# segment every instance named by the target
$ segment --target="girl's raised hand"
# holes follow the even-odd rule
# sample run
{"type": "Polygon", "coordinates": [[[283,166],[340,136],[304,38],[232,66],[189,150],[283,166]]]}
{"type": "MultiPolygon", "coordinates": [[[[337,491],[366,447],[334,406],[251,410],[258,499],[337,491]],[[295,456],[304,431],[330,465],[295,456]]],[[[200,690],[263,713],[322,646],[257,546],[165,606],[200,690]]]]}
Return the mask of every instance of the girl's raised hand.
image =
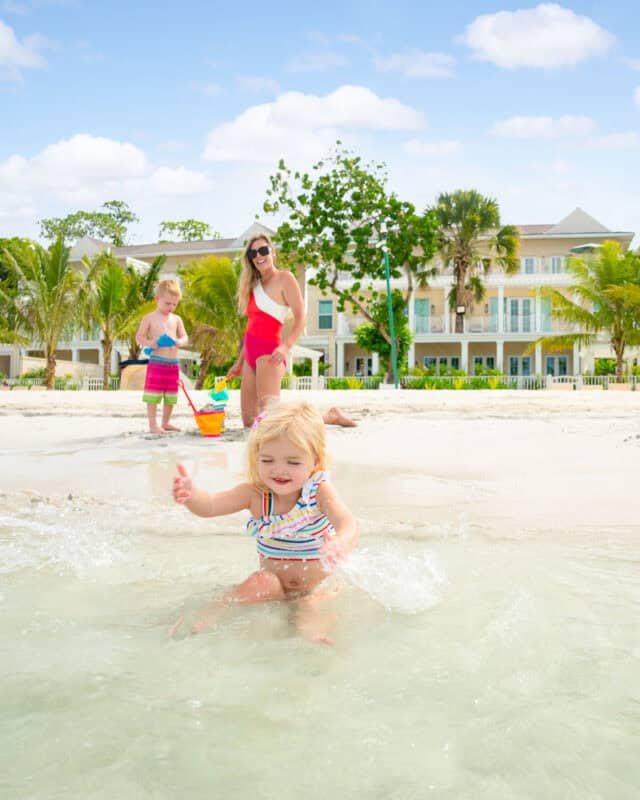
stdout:
{"type": "Polygon", "coordinates": [[[185,468],[180,462],[177,466],[178,475],[174,478],[173,485],[173,497],[176,502],[182,504],[187,503],[191,496],[193,487],[192,481],[185,468]]]}

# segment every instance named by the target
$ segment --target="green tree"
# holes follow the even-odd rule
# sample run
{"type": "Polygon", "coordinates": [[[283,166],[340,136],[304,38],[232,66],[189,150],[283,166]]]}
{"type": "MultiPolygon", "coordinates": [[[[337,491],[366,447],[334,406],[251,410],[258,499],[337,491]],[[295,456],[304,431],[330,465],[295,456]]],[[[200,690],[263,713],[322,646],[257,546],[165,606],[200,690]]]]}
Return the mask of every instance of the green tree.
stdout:
{"type": "Polygon", "coordinates": [[[221,238],[221,233],[211,230],[211,226],[204,222],[194,219],[188,219],[179,221],[164,221],[160,223],[159,235],[160,241],[180,241],[184,242],[197,241],[201,241],[207,239],[217,239],[221,238]]]}
{"type": "Polygon", "coordinates": [[[110,242],[117,246],[124,246],[128,231],[128,226],[139,221],[138,217],[133,213],[125,202],[114,200],[105,202],[102,206],[102,211],[95,212],[79,211],[70,214],[63,218],[47,218],[39,221],[41,236],[47,240],[55,240],[61,234],[65,242],[73,242],[85,236],[89,236],[110,242]]]}
{"type": "Polygon", "coordinates": [[[126,266],[125,271],[128,283],[128,289],[127,306],[132,307],[140,307],[139,317],[128,331],[126,329],[123,333],[127,340],[128,350],[128,358],[133,360],[138,359],[142,349],[135,338],[139,321],[144,314],[153,309],[153,303],[155,295],[155,289],[159,279],[162,267],[166,261],[167,256],[163,254],[154,258],[148,270],[141,273],[132,266],[126,266]]]}
{"type": "Polygon", "coordinates": [[[85,311],[85,324],[100,327],[103,352],[103,389],[108,389],[109,385],[111,357],[115,343],[133,337],[143,315],[153,309],[153,303],[141,303],[137,289],[137,275],[125,270],[111,254],[104,252],[91,261],[87,256],[83,260],[83,266],[95,276],[90,285],[85,311]]]}
{"type": "Polygon", "coordinates": [[[268,213],[288,214],[287,219],[279,225],[276,236],[279,248],[279,262],[292,269],[301,262],[313,271],[309,283],[318,286],[324,295],[330,293],[336,298],[338,311],[343,311],[347,305],[366,319],[390,345],[391,339],[387,319],[377,313],[381,282],[385,280],[383,255],[379,247],[385,223],[389,231],[387,239],[391,279],[406,278],[405,305],[415,286],[424,286],[436,270],[428,265],[435,251],[436,220],[433,213],[417,214],[414,206],[386,190],[387,177],[384,164],[363,164],[360,158],[343,149],[339,141],[327,163],[320,161],[312,167],[312,174],[292,172],[281,159],[276,173],[272,176],[263,209],[268,213]]]}
{"type": "Polygon", "coordinates": [[[607,240],[594,254],[583,258],[571,257],[567,260],[567,271],[573,278],[567,294],[547,287],[542,290],[542,295],[551,299],[551,315],[568,323],[575,328],[575,332],[544,337],[537,341],[546,349],[552,351],[561,351],[578,344],[589,345],[603,338],[607,338],[616,360],[616,377],[621,380],[623,372],[625,347],[640,345],[640,257],[630,251],[622,253],[619,243],[607,240]]]}
{"type": "MultiPolygon", "coordinates": [[[[455,282],[449,295],[449,306],[452,310],[462,306],[467,310],[473,301],[479,302],[485,297],[485,289],[482,279],[491,268],[497,266],[502,267],[506,274],[512,274],[518,270],[519,231],[512,225],[501,226],[498,204],[495,200],[483,196],[475,190],[459,190],[453,193],[441,193],[431,211],[438,222],[437,247],[438,253],[445,267],[452,267],[455,282]]],[[[455,333],[464,333],[464,312],[456,312],[455,333]]]]}
{"type": "Polygon", "coordinates": [[[47,389],[53,389],[56,364],[56,351],[61,338],[69,333],[80,318],[86,301],[87,289],[93,279],[93,266],[85,275],[73,268],[69,260],[70,249],[64,245],[63,237],[59,236],[48,250],[33,242],[28,248],[18,248],[13,252],[5,248],[0,255],[2,262],[15,281],[17,288],[14,295],[0,288],[0,302],[16,319],[16,332],[42,350],[46,361],[45,382],[47,389]]]}
{"type": "MultiPolygon", "coordinates": [[[[371,307],[373,317],[380,324],[365,323],[355,328],[354,333],[357,344],[366,351],[377,352],[387,373],[387,380],[390,384],[393,380],[393,370],[391,362],[391,344],[380,332],[380,327],[386,328],[388,322],[387,295],[382,295],[371,307]]],[[[406,303],[401,291],[394,289],[391,294],[397,357],[399,364],[405,363],[412,340],[412,336],[405,313],[406,303]]]]}
{"type": "Polygon", "coordinates": [[[32,245],[30,240],[14,237],[10,238],[0,238],[0,288],[6,297],[12,298],[11,303],[0,299],[0,343],[10,343],[29,344],[28,340],[21,336],[18,330],[18,322],[15,309],[12,304],[17,291],[17,275],[9,268],[8,258],[2,258],[3,251],[7,251],[11,256],[19,261],[27,257],[32,245]]]}
{"type": "Polygon", "coordinates": [[[238,313],[236,302],[240,265],[225,258],[208,257],[202,260],[181,267],[179,271],[183,284],[183,298],[180,308],[189,336],[190,345],[200,353],[201,361],[200,371],[196,383],[196,388],[201,389],[210,366],[220,366],[229,362],[238,351],[243,335],[245,320],[238,313]]]}

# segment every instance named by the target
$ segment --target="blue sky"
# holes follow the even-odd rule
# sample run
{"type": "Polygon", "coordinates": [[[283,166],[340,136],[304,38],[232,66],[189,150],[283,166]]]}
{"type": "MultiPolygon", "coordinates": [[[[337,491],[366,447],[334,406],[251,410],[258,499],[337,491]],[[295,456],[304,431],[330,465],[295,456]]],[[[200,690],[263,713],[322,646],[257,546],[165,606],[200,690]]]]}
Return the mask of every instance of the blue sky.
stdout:
{"type": "Polygon", "coordinates": [[[440,192],[472,187],[498,200],[504,223],[556,223],[578,205],[613,230],[640,231],[640,25],[633,1],[550,3],[455,1],[432,6],[423,1],[302,3],[120,2],[97,3],[86,0],[0,0],[0,235],[38,236],[38,219],[98,208],[105,200],[125,199],[142,220],[130,233],[131,244],[157,240],[160,221],[196,217],[226,236],[239,235],[259,213],[266,224],[278,223],[260,214],[269,177],[281,156],[295,168],[309,169],[338,138],[368,160],[383,160],[388,166],[390,188],[423,210],[440,192]]]}

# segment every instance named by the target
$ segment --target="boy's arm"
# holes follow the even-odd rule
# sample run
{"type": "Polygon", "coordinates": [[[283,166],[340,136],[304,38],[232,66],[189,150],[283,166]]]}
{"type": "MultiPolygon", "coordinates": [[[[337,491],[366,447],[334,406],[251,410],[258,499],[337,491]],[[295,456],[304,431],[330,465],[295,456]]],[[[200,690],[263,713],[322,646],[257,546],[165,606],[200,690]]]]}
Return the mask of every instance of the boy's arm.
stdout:
{"type": "Polygon", "coordinates": [[[335,560],[345,556],[354,549],[358,540],[358,531],[355,519],[352,514],[338,495],[335,490],[327,481],[323,481],[318,488],[317,500],[320,511],[325,514],[334,527],[337,536],[325,543],[329,560],[335,560]]]}
{"type": "Polygon", "coordinates": [[[191,494],[185,505],[192,513],[202,517],[214,517],[228,515],[249,508],[253,488],[247,482],[236,486],[229,490],[211,493],[197,487],[193,487],[191,494]]]}
{"type": "Polygon", "coordinates": [[[181,317],[176,315],[177,317],[177,334],[176,345],[180,347],[188,343],[188,337],[181,317]]]}
{"type": "Polygon", "coordinates": [[[136,343],[143,347],[154,347],[156,343],[156,339],[150,339],[148,335],[150,314],[146,314],[143,318],[140,323],[136,336],[136,343]]]}

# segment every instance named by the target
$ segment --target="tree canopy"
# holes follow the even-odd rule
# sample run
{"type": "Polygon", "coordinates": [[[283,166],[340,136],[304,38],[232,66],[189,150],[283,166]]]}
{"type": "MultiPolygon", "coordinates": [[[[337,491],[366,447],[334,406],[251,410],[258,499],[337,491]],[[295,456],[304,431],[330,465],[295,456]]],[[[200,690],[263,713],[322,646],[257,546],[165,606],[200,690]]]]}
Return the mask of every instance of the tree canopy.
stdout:
{"type": "Polygon", "coordinates": [[[124,201],[114,200],[103,203],[101,211],[91,212],[82,210],[69,214],[61,219],[56,217],[39,220],[41,236],[45,239],[52,241],[56,239],[61,235],[65,243],[73,242],[85,236],[91,236],[111,243],[117,246],[125,245],[129,226],[140,221],[136,215],[124,201]]]}
{"type": "Polygon", "coordinates": [[[181,241],[185,242],[194,241],[201,241],[207,239],[217,239],[221,238],[221,234],[217,231],[212,230],[211,226],[204,222],[191,218],[186,220],[172,221],[164,221],[160,223],[159,236],[160,241],[181,241]]]}
{"type": "Polygon", "coordinates": [[[279,250],[279,263],[294,269],[300,263],[311,269],[310,284],[318,286],[324,294],[331,292],[336,299],[339,312],[349,306],[377,329],[381,336],[390,343],[388,320],[375,313],[386,273],[380,245],[385,224],[388,230],[387,242],[392,280],[406,276],[405,305],[415,285],[423,285],[436,270],[428,266],[435,249],[436,220],[433,213],[418,214],[412,203],[402,200],[386,189],[387,177],[384,164],[364,164],[360,158],[345,150],[339,142],[329,158],[314,165],[310,174],[294,172],[281,160],[275,174],[270,177],[270,185],[263,207],[265,212],[288,215],[277,229],[276,238],[279,250]]]}

